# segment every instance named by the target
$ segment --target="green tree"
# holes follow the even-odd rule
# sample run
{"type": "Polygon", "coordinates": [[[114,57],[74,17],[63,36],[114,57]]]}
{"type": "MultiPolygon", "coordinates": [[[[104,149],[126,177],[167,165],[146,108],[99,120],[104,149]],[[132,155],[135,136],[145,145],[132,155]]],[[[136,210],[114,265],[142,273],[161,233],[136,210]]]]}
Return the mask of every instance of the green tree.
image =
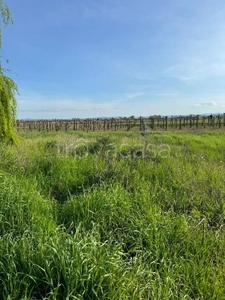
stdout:
{"type": "MultiPolygon", "coordinates": [[[[17,108],[17,102],[15,98],[15,94],[18,93],[17,85],[15,83],[11,78],[5,75],[8,70],[4,69],[2,65],[2,57],[0,54],[0,141],[9,142],[15,143],[18,139],[15,128],[17,108]]],[[[12,15],[7,5],[1,0],[0,1],[0,52],[2,49],[2,28],[7,26],[10,22],[13,24],[13,20],[12,15]]]]}

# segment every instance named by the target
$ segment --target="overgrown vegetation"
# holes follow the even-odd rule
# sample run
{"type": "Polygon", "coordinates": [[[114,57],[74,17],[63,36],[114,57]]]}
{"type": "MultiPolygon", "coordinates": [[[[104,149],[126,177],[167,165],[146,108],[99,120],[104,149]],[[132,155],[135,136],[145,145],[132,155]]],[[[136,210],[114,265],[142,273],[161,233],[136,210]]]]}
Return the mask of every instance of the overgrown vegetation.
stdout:
{"type": "Polygon", "coordinates": [[[139,133],[70,133],[49,133],[24,135],[24,142],[16,146],[0,145],[0,299],[170,299],[225,299],[225,237],[224,233],[225,191],[225,131],[204,132],[191,133],[166,133],[142,137],[139,133]]]}

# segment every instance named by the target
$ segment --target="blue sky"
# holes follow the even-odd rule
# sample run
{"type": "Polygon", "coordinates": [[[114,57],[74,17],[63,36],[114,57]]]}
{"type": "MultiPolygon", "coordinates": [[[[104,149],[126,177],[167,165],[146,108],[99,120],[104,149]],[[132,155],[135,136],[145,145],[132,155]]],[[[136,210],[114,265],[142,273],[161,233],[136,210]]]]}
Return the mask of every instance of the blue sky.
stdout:
{"type": "Polygon", "coordinates": [[[20,94],[18,98],[18,118],[77,118],[125,116],[147,116],[155,114],[170,115],[225,112],[225,0],[219,0],[137,0],[83,0],[4,0],[14,15],[14,25],[6,28],[3,33],[3,47],[2,56],[10,60],[9,67],[18,75],[11,75],[18,85],[20,94]]]}

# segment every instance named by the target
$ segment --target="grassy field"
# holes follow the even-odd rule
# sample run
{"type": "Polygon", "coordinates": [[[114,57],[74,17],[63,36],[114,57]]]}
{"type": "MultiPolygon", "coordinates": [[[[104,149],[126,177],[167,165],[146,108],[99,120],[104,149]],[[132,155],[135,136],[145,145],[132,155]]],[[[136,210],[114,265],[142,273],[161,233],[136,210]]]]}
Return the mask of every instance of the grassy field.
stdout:
{"type": "Polygon", "coordinates": [[[19,146],[0,145],[0,299],[116,299],[120,300],[131,299],[210,299],[225,300],[225,236],[224,232],[225,194],[225,132],[220,130],[213,131],[171,132],[141,136],[140,132],[123,132],[91,133],[76,132],[60,133],[35,133],[25,134],[19,146]]]}

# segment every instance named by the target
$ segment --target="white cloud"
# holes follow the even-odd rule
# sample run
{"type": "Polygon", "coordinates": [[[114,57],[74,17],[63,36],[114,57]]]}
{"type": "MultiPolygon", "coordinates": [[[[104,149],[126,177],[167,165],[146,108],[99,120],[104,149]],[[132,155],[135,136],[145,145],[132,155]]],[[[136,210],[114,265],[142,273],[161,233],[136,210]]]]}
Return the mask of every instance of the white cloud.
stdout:
{"type": "Polygon", "coordinates": [[[130,93],[123,95],[126,97],[124,98],[130,99],[137,98],[141,96],[146,95],[146,93],[140,92],[133,92],[135,93],[130,93]]]}
{"type": "Polygon", "coordinates": [[[174,91],[169,92],[171,91],[166,91],[164,92],[156,93],[155,95],[160,97],[171,98],[176,98],[181,95],[178,93],[180,92],[176,91],[172,92],[174,91]]]}
{"type": "Polygon", "coordinates": [[[207,78],[220,76],[224,76],[225,74],[225,62],[208,60],[189,59],[181,64],[179,64],[172,66],[168,68],[164,71],[164,75],[175,78],[186,83],[194,83],[207,78]]]}
{"type": "Polygon", "coordinates": [[[150,93],[145,93],[140,90],[131,88],[130,92],[111,95],[107,96],[103,95],[102,98],[94,95],[93,98],[84,97],[78,96],[80,95],[63,97],[51,95],[48,96],[23,90],[22,96],[18,97],[18,105],[19,111],[18,118],[21,119],[31,118],[38,119],[52,119],[89,118],[105,117],[128,116],[134,115],[137,116],[148,116],[156,114],[165,115],[180,115],[206,113],[225,113],[225,94],[219,94],[211,96],[187,96],[182,94],[175,90],[163,90],[159,93],[155,92],[150,93]]]}
{"type": "Polygon", "coordinates": [[[209,102],[204,102],[198,103],[193,105],[193,107],[213,107],[218,105],[213,101],[207,101],[209,102]]]}

